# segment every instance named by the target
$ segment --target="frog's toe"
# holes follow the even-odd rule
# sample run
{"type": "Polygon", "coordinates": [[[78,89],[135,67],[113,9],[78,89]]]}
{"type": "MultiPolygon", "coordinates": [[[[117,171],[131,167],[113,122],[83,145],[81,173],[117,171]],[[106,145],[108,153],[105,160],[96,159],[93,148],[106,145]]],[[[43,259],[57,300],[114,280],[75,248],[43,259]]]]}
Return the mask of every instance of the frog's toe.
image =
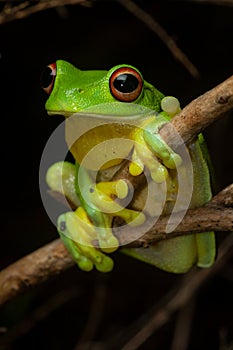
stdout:
{"type": "Polygon", "coordinates": [[[176,153],[174,152],[170,149],[170,153],[169,151],[165,154],[164,154],[162,158],[163,162],[166,167],[171,169],[175,169],[181,165],[182,161],[181,157],[176,153]]]}
{"type": "Polygon", "coordinates": [[[170,116],[174,116],[176,114],[180,111],[180,105],[179,101],[176,97],[170,96],[165,96],[161,101],[161,106],[162,110],[170,116]]]}
{"type": "Polygon", "coordinates": [[[142,160],[140,158],[137,153],[138,153],[136,149],[135,149],[132,155],[132,160],[129,167],[129,173],[134,176],[138,176],[139,175],[143,172],[144,168],[144,164],[142,160]]]}
{"type": "Polygon", "coordinates": [[[158,162],[159,163],[155,162],[157,163],[152,163],[148,164],[148,168],[150,171],[151,176],[153,180],[157,183],[161,183],[165,181],[168,177],[169,175],[167,170],[165,166],[158,162]]]}
{"type": "Polygon", "coordinates": [[[166,168],[151,152],[146,146],[138,145],[137,145],[134,150],[132,159],[133,161],[130,165],[129,170],[130,174],[134,176],[140,175],[142,172],[145,165],[149,170],[152,178],[155,182],[160,183],[164,182],[168,177],[168,172],[166,168]],[[142,147],[146,148],[146,151],[145,148],[142,152],[142,147]],[[141,156],[142,160],[140,158],[141,156]]]}
{"type": "Polygon", "coordinates": [[[115,200],[116,198],[121,199],[126,198],[128,194],[129,190],[128,184],[125,180],[121,179],[121,180],[106,182],[101,182],[96,184],[92,184],[89,189],[88,200],[89,202],[101,211],[105,213],[113,214],[115,212],[119,210],[119,204],[115,200]]]}
{"type": "Polygon", "coordinates": [[[83,247],[82,248],[83,252],[84,252],[86,257],[90,259],[93,264],[95,265],[96,269],[102,272],[108,272],[112,270],[113,266],[113,262],[111,258],[103,253],[99,250],[93,247],[87,246],[83,247]]]}
{"type": "Polygon", "coordinates": [[[112,271],[114,264],[112,259],[108,256],[103,254],[103,258],[100,263],[99,263],[95,265],[97,270],[101,272],[108,272],[112,271]]]}
{"type": "Polygon", "coordinates": [[[144,137],[145,141],[148,146],[148,147],[156,157],[160,159],[165,166],[166,167],[170,169],[176,169],[182,163],[182,159],[179,154],[178,154],[171,149],[161,137],[159,134],[157,134],[153,133],[153,130],[144,130],[144,137]]]}
{"type": "Polygon", "coordinates": [[[95,186],[96,186],[97,190],[103,193],[107,196],[111,197],[111,196],[115,195],[116,197],[121,199],[126,197],[128,194],[128,184],[125,180],[121,179],[120,180],[114,181],[105,182],[105,181],[97,183],[95,186]]]}
{"type": "Polygon", "coordinates": [[[112,233],[112,229],[110,227],[109,229],[103,228],[98,228],[98,233],[99,233],[98,237],[99,237],[98,243],[99,241],[99,246],[101,249],[103,251],[107,253],[111,253],[117,250],[119,246],[119,243],[117,239],[112,233]],[[109,232],[106,232],[106,230],[109,230],[109,232]],[[100,232],[101,231],[103,232],[100,232]]]}
{"type": "Polygon", "coordinates": [[[79,267],[83,270],[88,271],[92,270],[93,266],[95,266],[98,271],[103,272],[108,272],[112,270],[113,268],[113,260],[108,256],[93,247],[87,246],[82,246],[81,249],[83,254],[84,254],[81,259],[77,262],[79,267]]]}
{"type": "Polygon", "coordinates": [[[145,222],[146,218],[143,212],[125,208],[123,209],[117,213],[117,216],[121,217],[128,225],[133,226],[137,226],[141,225],[145,222]]]}
{"type": "Polygon", "coordinates": [[[81,256],[80,259],[76,260],[76,262],[81,270],[88,272],[92,270],[94,265],[93,264],[90,259],[86,258],[85,256],[81,256]]]}

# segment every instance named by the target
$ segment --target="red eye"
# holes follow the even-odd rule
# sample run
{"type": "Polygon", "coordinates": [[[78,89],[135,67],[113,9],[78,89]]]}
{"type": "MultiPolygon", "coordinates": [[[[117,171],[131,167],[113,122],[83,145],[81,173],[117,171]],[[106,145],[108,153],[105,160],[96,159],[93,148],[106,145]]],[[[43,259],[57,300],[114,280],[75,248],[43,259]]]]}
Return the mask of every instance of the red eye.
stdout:
{"type": "Polygon", "coordinates": [[[44,69],[42,72],[40,80],[41,87],[43,88],[46,93],[51,94],[53,88],[56,75],[56,63],[53,63],[44,68],[44,69]]]}
{"type": "Polygon", "coordinates": [[[118,69],[111,75],[109,85],[110,83],[110,89],[111,93],[114,97],[120,101],[125,102],[131,102],[137,99],[141,93],[143,85],[143,80],[141,76],[135,69],[128,67],[122,67],[118,69]]]}

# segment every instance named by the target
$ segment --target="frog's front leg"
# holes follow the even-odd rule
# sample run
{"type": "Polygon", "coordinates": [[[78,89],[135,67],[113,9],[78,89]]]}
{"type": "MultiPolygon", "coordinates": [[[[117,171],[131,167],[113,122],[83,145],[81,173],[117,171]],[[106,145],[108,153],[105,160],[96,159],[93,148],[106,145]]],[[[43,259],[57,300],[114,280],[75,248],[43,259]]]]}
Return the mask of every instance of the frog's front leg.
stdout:
{"type": "Polygon", "coordinates": [[[159,133],[160,128],[170,120],[175,115],[180,111],[180,104],[177,98],[170,96],[165,96],[161,101],[161,112],[158,114],[146,120],[142,124],[134,133],[133,138],[135,142],[134,151],[132,157],[132,162],[129,169],[130,173],[135,176],[141,174],[145,165],[149,170],[152,178],[155,182],[160,183],[164,181],[168,178],[168,169],[176,169],[181,164],[182,160],[180,156],[171,149],[161,137],[159,133]]]}
{"type": "Polygon", "coordinates": [[[130,173],[135,176],[140,174],[143,170],[145,165],[149,170],[152,178],[155,182],[160,183],[164,181],[168,178],[168,169],[175,169],[181,164],[182,160],[180,156],[169,147],[159,134],[159,130],[167,121],[162,115],[158,115],[148,120],[135,132],[134,137],[135,144],[134,151],[132,157],[132,162],[129,169],[130,173]]]}

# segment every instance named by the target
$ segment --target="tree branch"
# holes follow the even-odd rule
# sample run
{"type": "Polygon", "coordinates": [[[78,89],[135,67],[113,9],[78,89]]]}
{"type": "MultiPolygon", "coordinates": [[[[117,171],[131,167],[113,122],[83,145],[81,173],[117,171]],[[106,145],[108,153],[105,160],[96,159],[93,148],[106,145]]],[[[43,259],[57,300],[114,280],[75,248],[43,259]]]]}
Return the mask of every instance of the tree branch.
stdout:
{"type": "MultiPolygon", "coordinates": [[[[147,246],[153,243],[166,239],[173,238],[177,236],[210,231],[226,231],[230,232],[233,231],[233,184],[231,184],[217,195],[209,202],[201,207],[193,209],[189,209],[179,225],[172,232],[166,233],[167,225],[174,225],[176,222],[179,214],[171,216],[161,216],[151,229],[141,237],[126,246],[137,247],[147,246]]],[[[133,240],[134,232],[126,227],[118,238],[121,245],[125,245],[129,241],[129,237],[133,240]]]]}
{"type": "MultiPolygon", "coordinates": [[[[27,290],[28,288],[42,283],[54,276],[63,272],[75,264],[70,255],[59,238],[41,248],[26,256],[6,268],[0,272],[0,305],[8,301],[27,290]]],[[[173,232],[166,234],[166,227],[169,217],[161,217],[147,234],[126,246],[130,247],[138,247],[147,245],[154,242],[184,234],[198,233],[211,230],[220,231],[233,231],[233,184],[222,191],[203,207],[188,210],[183,220],[173,232]]],[[[133,233],[126,228],[119,238],[120,244],[124,245],[128,240],[129,234],[133,233]]]]}
{"type": "MultiPolygon", "coordinates": [[[[35,286],[64,271],[73,265],[74,263],[60,240],[58,239],[30,254],[0,272],[0,304],[5,303],[23,292],[30,287],[35,286]]],[[[190,142],[195,136],[213,122],[219,119],[225,113],[233,108],[233,76],[208,92],[193,101],[186,107],[168,124],[160,131],[167,142],[171,142],[176,148],[179,143],[171,132],[170,123],[176,128],[186,143],[190,142]]],[[[233,185],[231,185],[215,197],[207,204],[201,208],[193,209],[188,211],[184,219],[177,228],[178,232],[169,233],[169,237],[173,237],[177,234],[191,232],[202,232],[208,230],[225,231],[229,231],[233,230],[233,193],[233,185]]],[[[140,246],[159,240],[166,238],[165,233],[165,227],[167,223],[167,218],[161,217],[151,231],[139,240],[132,244],[140,246]]],[[[126,167],[123,171],[126,178],[126,167]]]]}
{"type": "Polygon", "coordinates": [[[67,5],[74,5],[78,4],[82,5],[86,5],[89,3],[88,0],[49,0],[51,1],[46,0],[42,0],[37,3],[33,4],[28,1],[23,1],[25,2],[18,4],[20,5],[14,5],[14,2],[7,2],[5,6],[0,13],[0,24],[6,23],[17,19],[22,19],[35,13],[52,8],[59,7],[67,5]]]}
{"type": "Polygon", "coordinates": [[[61,273],[71,267],[74,263],[71,258],[60,239],[57,239],[17,261],[0,272],[0,305],[25,292],[29,287],[37,285],[44,282],[53,276],[61,273]]]}
{"type": "Polygon", "coordinates": [[[180,48],[179,48],[174,40],[166,31],[152,16],[137,5],[134,1],[130,0],[116,0],[124,7],[136,17],[147,25],[147,27],[157,34],[157,35],[167,47],[173,55],[187,70],[194,78],[199,78],[200,76],[199,72],[194,65],[180,48]]]}
{"type": "Polygon", "coordinates": [[[233,6],[233,0],[182,0],[185,2],[194,2],[206,4],[212,5],[227,6],[233,6]]]}
{"type": "Polygon", "coordinates": [[[177,136],[178,133],[181,137],[183,143],[188,144],[201,132],[214,122],[220,119],[228,112],[233,109],[233,75],[228,79],[194,100],[189,104],[178,114],[172,119],[171,123],[166,124],[160,131],[160,133],[163,138],[173,149],[179,148],[180,140],[177,136]],[[174,127],[178,132],[174,134],[174,127]]]}

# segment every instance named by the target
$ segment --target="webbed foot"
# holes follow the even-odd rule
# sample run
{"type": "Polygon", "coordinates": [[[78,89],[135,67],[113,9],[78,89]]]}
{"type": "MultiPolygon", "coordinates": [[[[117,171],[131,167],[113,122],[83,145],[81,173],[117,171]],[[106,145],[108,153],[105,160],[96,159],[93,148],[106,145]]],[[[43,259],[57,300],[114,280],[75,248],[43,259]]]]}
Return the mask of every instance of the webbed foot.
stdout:
{"type": "Polygon", "coordinates": [[[159,129],[168,121],[161,115],[152,118],[141,126],[141,128],[136,131],[134,135],[135,145],[134,150],[132,156],[132,162],[129,169],[130,173],[135,176],[141,174],[145,165],[149,170],[152,178],[155,182],[160,183],[164,181],[168,178],[168,169],[175,169],[181,164],[182,160],[180,156],[169,147],[159,134],[159,129]]]}
{"type": "Polygon", "coordinates": [[[68,212],[59,216],[58,221],[58,231],[63,242],[68,250],[71,254],[73,258],[81,269],[85,271],[90,271],[95,266],[98,271],[104,272],[108,272],[112,270],[113,266],[113,262],[111,258],[103,253],[93,245],[97,238],[96,229],[90,221],[83,208],[79,207],[76,211],[72,212],[68,212]]]}

